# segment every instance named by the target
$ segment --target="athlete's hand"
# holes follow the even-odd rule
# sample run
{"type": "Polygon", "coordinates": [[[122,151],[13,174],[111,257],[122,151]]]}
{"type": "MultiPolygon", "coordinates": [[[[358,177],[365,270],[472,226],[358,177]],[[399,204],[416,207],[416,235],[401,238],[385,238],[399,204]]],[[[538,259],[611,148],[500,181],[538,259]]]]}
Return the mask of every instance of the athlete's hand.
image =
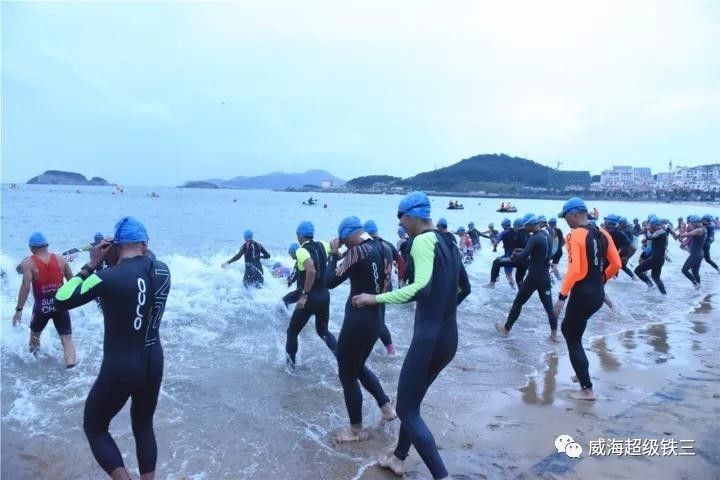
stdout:
{"type": "Polygon", "coordinates": [[[226,268],[228,266],[228,262],[224,262],[221,264],[221,268],[226,268]]]}
{"type": "Polygon", "coordinates": [[[339,250],[340,244],[341,243],[339,238],[336,238],[330,241],[330,248],[332,253],[337,254],[338,254],[339,250]]]}
{"type": "Polygon", "coordinates": [[[375,295],[363,293],[353,297],[352,302],[353,306],[357,308],[368,306],[374,306],[378,304],[375,295]]]}
{"type": "Polygon", "coordinates": [[[89,265],[94,268],[95,268],[102,262],[109,251],[113,245],[112,243],[106,240],[103,240],[92,248],[90,252],[90,260],[89,265]]]}
{"type": "Polygon", "coordinates": [[[16,311],[16,312],[13,316],[12,321],[13,319],[13,326],[15,326],[21,323],[22,317],[22,311],[16,311]]]}
{"type": "Polygon", "coordinates": [[[296,309],[304,309],[305,306],[307,301],[307,295],[302,295],[296,303],[296,309]]]}
{"type": "Polygon", "coordinates": [[[554,305],[553,311],[556,318],[558,318],[565,304],[565,300],[557,300],[554,305]]]}

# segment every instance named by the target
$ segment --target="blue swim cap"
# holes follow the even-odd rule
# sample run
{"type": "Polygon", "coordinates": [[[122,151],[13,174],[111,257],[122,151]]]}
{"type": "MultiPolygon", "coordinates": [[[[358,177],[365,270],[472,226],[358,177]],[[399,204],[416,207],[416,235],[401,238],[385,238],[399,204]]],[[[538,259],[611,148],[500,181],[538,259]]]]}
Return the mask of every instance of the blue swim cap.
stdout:
{"type": "Polygon", "coordinates": [[[541,214],[534,218],[536,218],[538,222],[539,223],[547,223],[547,220],[545,216],[541,214]]]}
{"type": "Polygon", "coordinates": [[[294,242],[290,244],[288,252],[291,254],[295,253],[300,247],[298,243],[294,242]]]}
{"type": "Polygon", "coordinates": [[[29,238],[29,242],[28,243],[29,247],[40,247],[47,246],[48,242],[45,236],[40,232],[33,232],[29,238]]]}
{"type": "Polygon", "coordinates": [[[702,221],[712,222],[713,218],[711,214],[706,214],[702,216],[702,221]]]}
{"type": "Polygon", "coordinates": [[[616,224],[619,222],[620,218],[618,215],[612,214],[607,215],[609,216],[604,217],[604,220],[606,224],[616,224]]]}
{"type": "Polygon", "coordinates": [[[253,234],[252,230],[248,229],[244,231],[243,236],[244,240],[249,240],[253,238],[253,234]]]}
{"type": "Polygon", "coordinates": [[[567,214],[573,210],[576,210],[582,212],[587,212],[588,210],[586,205],[584,201],[577,197],[573,197],[568,200],[563,206],[562,210],[557,216],[560,218],[564,218],[567,214]]]}
{"type": "Polygon", "coordinates": [[[619,217],[618,223],[622,225],[626,225],[628,222],[626,217],[619,217]]]}
{"type": "Polygon", "coordinates": [[[459,226],[456,232],[457,233],[465,233],[466,231],[464,227],[463,226],[459,226]]]}
{"type": "Polygon", "coordinates": [[[524,226],[525,222],[526,222],[536,216],[532,213],[526,213],[522,218],[523,224],[524,226]]]}
{"type": "Polygon", "coordinates": [[[502,226],[507,226],[511,225],[512,222],[511,221],[509,218],[504,218],[501,223],[502,226]]]}
{"type": "Polygon", "coordinates": [[[406,233],[406,229],[405,231],[404,227],[399,227],[397,231],[397,234],[400,236],[404,235],[406,233]]]}
{"type": "Polygon", "coordinates": [[[145,242],[148,242],[148,237],[147,232],[143,224],[137,219],[128,216],[121,219],[115,224],[113,243],[118,244],[145,242]]]}
{"type": "Polygon", "coordinates": [[[539,217],[537,216],[532,216],[532,217],[525,219],[523,223],[523,226],[534,225],[539,223],[539,217]]]}
{"type": "Polygon", "coordinates": [[[475,227],[475,226],[474,222],[470,222],[468,225],[468,228],[471,229],[475,227]]]}
{"type": "Polygon", "coordinates": [[[277,261],[273,264],[273,269],[281,268],[282,266],[281,262],[277,261]]]}
{"type": "Polygon", "coordinates": [[[409,194],[400,201],[398,208],[398,219],[404,215],[411,216],[426,220],[431,220],[431,210],[429,198],[427,196],[424,192],[416,191],[409,194]]]}
{"type": "Polygon", "coordinates": [[[377,234],[378,230],[378,228],[376,224],[373,220],[368,220],[364,223],[363,227],[365,231],[369,234],[377,234]]]}
{"type": "Polygon", "coordinates": [[[104,235],[100,232],[96,232],[94,236],[94,240],[95,242],[99,242],[103,240],[104,239],[104,235]]]}
{"type": "Polygon", "coordinates": [[[652,225],[662,225],[662,220],[655,216],[653,216],[649,219],[649,223],[652,225]]]}
{"type": "Polygon", "coordinates": [[[639,220],[636,216],[633,220],[633,222],[638,222],[639,220]]]}
{"type": "Polygon", "coordinates": [[[447,227],[447,221],[445,218],[441,218],[437,221],[437,225],[438,227],[442,226],[447,227]]]}
{"type": "Polygon", "coordinates": [[[359,231],[363,231],[363,224],[357,216],[350,216],[342,220],[338,228],[338,235],[341,241],[351,236],[359,231]]]}
{"type": "Polygon", "coordinates": [[[494,223],[489,223],[488,226],[488,228],[494,228],[494,223]]]}
{"type": "Polygon", "coordinates": [[[513,222],[513,226],[515,227],[519,227],[523,226],[524,220],[523,218],[516,218],[513,222]]]}
{"type": "Polygon", "coordinates": [[[702,218],[697,215],[691,215],[689,216],[688,217],[688,222],[695,223],[700,223],[702,218]]]}
{"type": "Polygon", "coordinates": [[[650,213],[648,216],[647,220],[650,221],[653,217],[657,217],[656,216],[654,213],[650,213]]]}
{"type": "Polygon", "coordinates": [[[557,219],[555,217],[551,217],[549,220],[550,225],[551,224],[555,224],[557,223],[557,219]]]}
{"type": "Polygon", "coordinates": [[[301,237],[312,238],[314,237],[314,226],[312,222],[308,221],[302,221],[298,226],[296,230],[296,234],[301,237]]]}

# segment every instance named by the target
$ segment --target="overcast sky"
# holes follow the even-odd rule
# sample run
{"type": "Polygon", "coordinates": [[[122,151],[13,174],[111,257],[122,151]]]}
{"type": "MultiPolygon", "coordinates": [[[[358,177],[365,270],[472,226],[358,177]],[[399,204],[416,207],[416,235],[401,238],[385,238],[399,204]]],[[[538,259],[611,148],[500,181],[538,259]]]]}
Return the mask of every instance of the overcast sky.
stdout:
{"type": "Polygon", "coordinates": [[[413,2],[336,2],[140,3],[2,3],[2,182],[23,181],[47,169],[69,170],[129,185],[176,185],[186,180],[323,168],[344,179],[370,174],[389,174],[405,177],[482,153],[505,153],[594,173],[615,164],[653,167],[653,171],[665,170],[670,158],[678,165],[720,163],[720,2],[522,2],[413,2]]]}

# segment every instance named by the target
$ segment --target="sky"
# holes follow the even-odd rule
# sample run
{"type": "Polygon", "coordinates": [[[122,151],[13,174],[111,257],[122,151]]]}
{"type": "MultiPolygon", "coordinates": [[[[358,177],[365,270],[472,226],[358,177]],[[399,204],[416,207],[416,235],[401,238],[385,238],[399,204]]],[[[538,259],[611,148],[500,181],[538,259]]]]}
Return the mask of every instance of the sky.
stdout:
{"type": "Polygon", "coordinates": [[[613,165],[631,165],[666,172],[668,161],[688,166],[720,162],[720,2],[482,2],[435,2],[416,0],[408,2],[157,2],[1,3],[2,38],[1,119],[1,182],[23,182],[48,169],[73,171],[127,185],[177,185],[189,180],[323,169],[345,179],[376,173],[406,177],[482,153],[504,153],[571,170],[590,170],[593,175],[613,165]]]}

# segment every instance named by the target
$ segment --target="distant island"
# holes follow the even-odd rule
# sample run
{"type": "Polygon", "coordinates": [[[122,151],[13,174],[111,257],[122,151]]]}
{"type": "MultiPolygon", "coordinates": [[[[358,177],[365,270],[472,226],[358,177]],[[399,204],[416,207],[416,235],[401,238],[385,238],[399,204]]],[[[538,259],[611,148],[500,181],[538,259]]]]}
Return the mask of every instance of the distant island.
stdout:
{"type": "Polygon", "coordinates": [[[189,188],[210,189],[219,189],[220,187],[216,184],[206,181],[189,181],[182,185],[177,188],[189,188]]]}
{"type": "Polygon", "coordinates": [[[94,177],[89,180],[83,175],[78,173],[52,170],[48,170],[42,174],[34,177],[27,181],[27,184],[38,184],[61,185],[74,185],[97,186],[110,186],[111,184],[104,179],[99,177],[94,177]]]}
{"type": "Polygon", "coordinates": [[[200,181],[188,181],[181,187],[188,188],[213,188],[206,185],[214,185],[219,188],[240,189],[289,189],[298,188],[302,189],[309,185],[316,186],[321,189],[335,188],[344,185],[345,181],[335,176],[324,170],[309,170],[303,173],[291,173],[275,172],[264,175],[251,177],[239,176],[228,180],[218,179],[208,179],[200,181]]]}

